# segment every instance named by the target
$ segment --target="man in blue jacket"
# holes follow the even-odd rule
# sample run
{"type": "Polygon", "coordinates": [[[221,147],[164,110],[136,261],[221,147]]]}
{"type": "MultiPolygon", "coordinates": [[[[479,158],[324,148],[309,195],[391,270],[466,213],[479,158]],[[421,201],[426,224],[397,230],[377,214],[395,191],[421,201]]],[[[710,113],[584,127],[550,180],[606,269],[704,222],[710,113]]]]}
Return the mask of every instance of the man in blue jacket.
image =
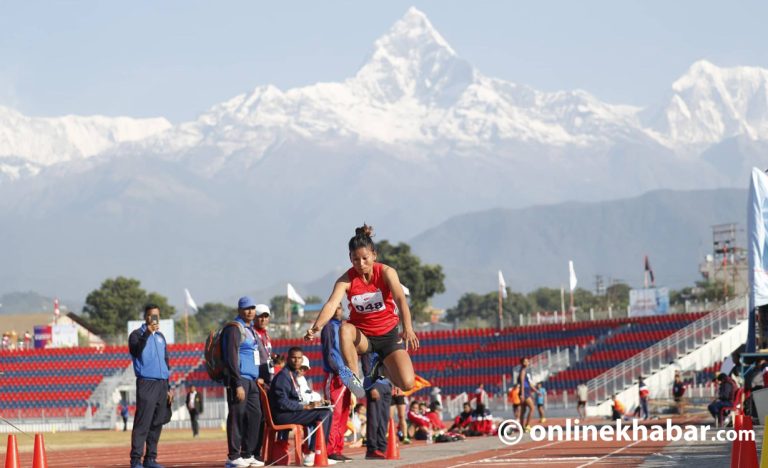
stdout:
{"type": "Polygon", "coordinates": [[[326,376],[324,388],[326,398],[333,403],[333,423],[327,436],[327,443],[328,459],[345,462],[351,460],[342,453],[344,445],[344,435],[347,429],[346,423],[349,418],[351,399],[351,392],[347,389],[339,375],[339,370],[345,366],[341,354],[339,344],[339,330],[343,313],[342,305],[338,305],[334,317],[322,328],[321,338],[323,365],[326,376]]]}
{"type": "MultiPolygon", "coordinates": [[[[300,347],[293,347],[289,349],[286,365],[274,378],[269,390],[269,402],[275,424],[299,424],[307,427],[308,432],[313,430],[317,422],[322,421],[324,434],[329,434],[332,420],[332,412],[327,409],[316,409],[317,407],[326,406],[330,402],[314,402],[307,404],[301,402],[297,380],[299,368],[302,364],[303,352],[300,347]]],[[[305,466],[313,466],[315,454],[315,439],[314,435],[308,442],[311,453],[306,456],[304,462],[305,466]]],[[[329,465],[336,464],[335,460],[328,458],[329,465]]]]}
{"type": "Polygon", "coordinates": [[[258,338],[252,324],[256,314],[256,303],[252,298],[245,296],[238,300],[238,315],[232,324],[225,326],[222,332],[222,359],[225,366],[225,381],[229,411],[227,423],[228,458],[226,467],[257,467],[265,464],[256,458],[259,454],[255,453],[262,420],[259,392],[257,381],[259,377],[260,360],[258,338]]]}
{"type": "Polygon", "coordinates": [[[164,468],[156,462],[157,448],[163,424],[170,420],[170,406],[174,395],[169,387],[169,365],[165,338],[159,330],[160,311],[158,305],[148,304],[144,309],[145,323],[129,335],[129,351],[132,357],[136,381],[136,410],[131,439],[131,468],[164,468]],[[141,458],[146,445],[143,465],[141,458]]]}

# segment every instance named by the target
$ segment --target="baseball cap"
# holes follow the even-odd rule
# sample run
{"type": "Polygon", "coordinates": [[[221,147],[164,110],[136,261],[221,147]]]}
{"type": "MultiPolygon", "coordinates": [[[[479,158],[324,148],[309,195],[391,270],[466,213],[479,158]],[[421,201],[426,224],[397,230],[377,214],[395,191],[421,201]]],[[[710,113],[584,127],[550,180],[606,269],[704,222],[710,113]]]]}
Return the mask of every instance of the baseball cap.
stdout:
{"type": "Polygon", "coordinates": [[[251,297],[247,296],[244,296],[239,299],[238,304],[238,308],[241,309],[245,309],[253,307],[257,307],[255,302],[251,297]]]}
{"type": "Polygon", "coordinates": [[[266,314],[271,316],[271,313],[269,307],[265,304],[258,304],[254,307],[256,307],[256,315],[259,316],[266,314]]]}
{"type": "Polygon", "coordinates": [[[309,358],[305,355],[303,356],[302,357],[302,362],[301,367],[306,367],[307,369],[311,369],[310,364],[309,358]]]}

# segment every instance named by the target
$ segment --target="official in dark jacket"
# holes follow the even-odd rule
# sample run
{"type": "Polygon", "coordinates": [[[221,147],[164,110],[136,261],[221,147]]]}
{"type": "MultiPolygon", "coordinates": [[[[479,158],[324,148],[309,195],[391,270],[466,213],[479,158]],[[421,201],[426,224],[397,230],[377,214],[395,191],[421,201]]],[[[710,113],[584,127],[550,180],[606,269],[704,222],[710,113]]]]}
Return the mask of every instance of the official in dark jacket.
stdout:
{"type": "Polygon", "coordinates": [[[252,298],[245,296],[238,300],[238,317],[233,321],[237,324],[226,326],[222,333],[222,359],[225,365],[225,383],[227,387],[227,400],[229,408],[227,423],[228,457],[226,467],[263,466],[263,462],[257,458],[260,454],[255,453],[262,420],[262,414],[257,380],[259,376],[260,359],[258,349],[258,339],[253,327],[253,322],[256,312],[256,303],[252,298]]]}
{"type": "Polygon", "coordinates": [[[170,420],[170,406],[174,395],[169,386],[169,361],[166,349],[166,339],[159,330],[160,311],[158,305],[148,304],[144,309],[145,322],[140,328],[133,331],[129,337],[129,351],[132,357],[134,370],[136,377],[136,409],[131,440],[131,468],[163,468],[157,461],[157,448],[163,424],[170,420]],[[143,465],[141,460],[146,445],[143,465]]]}
{"type": "MultiPolygon", "coordinates": [[[[371,388],[366,391],[367,411],[366,436],[366,459],[382,459],[386,458],[387,445],[387,433],[390,416],[390,409],[392,398],[392,386],[389,380],[385,379],[380,379],[375,382],[371,388]]],[[[367,375],[371,372],[374,355],[370,353],[361,356],[363,372],[367,375]]]]}
{"type": "MultiPolygon", "coordinates": [[[[302,363],[303,353],[301,347],[291,347],[288,352],[288,357],[286,365],[274,378],[269,390],[269,402],[275,424],[300,424],[306,427],[308,432],[314,429],[318,421],[322,421],[324,434],[329,434],[332,420],[332,412],[328,409],[315,409],[319,406],[328,406],[328,401],[303,404],[301,400],[297,381],[298,371],[302,363]]],[[[305,459],[305,464],[311,466],[314,462],[315,438],[313,434],[308,443],[311,452],[305,459]]],[[[335,463],[332,459],[328,464],[335,463]]]]}

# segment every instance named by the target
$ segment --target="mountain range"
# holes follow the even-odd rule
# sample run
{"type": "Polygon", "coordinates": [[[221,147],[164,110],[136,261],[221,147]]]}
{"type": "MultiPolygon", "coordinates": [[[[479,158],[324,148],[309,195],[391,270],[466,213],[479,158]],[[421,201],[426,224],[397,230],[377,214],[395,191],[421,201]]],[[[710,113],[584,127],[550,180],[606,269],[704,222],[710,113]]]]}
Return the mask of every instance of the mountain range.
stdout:
{"type": "MultiPolygon", "coordinates": [[[[510,216],[506,211],[569,201],[587,203],[636,196],[657,189],[698,190],[745,186],[751,165],[765,166],[768,137],[768,71],[752,67],[720,68],[702,59],[675,81],[660,104],[645,108],[605,103],[583,90],[548,92],[485,75],[461,58],[421,12],[412,8],[375,42],[368,58],[354,75],[343,81],[282,90],[267,84],[213,106],[193,121],[172,125],[165,118],[143,119],[71,116],[32,119],[8,108],[0,108],[0,217],[10,229],[0,230],[0,291],[35,289],[49,295],[84,296],[106,277],[121,274],[141,278],[146,288],[167,294],[177,303],[185,286],[202,298],[228,298],[288,281],[307,282],[347,266],[345,244],[357,225],[367,222],[376,226],[379,239],[414,240],[417,253],[434,262],[439,251],[429,249],[425,237],[444,222],[476,222],[474,217],[451,218],[465,213],[496,209],[499,216],[510,216]]],[[[498,259],[522,285],[526,276],[547,285],[561,281],[551,266],[498,259]]],[[[461,242],[443,263],[467,258],[473,247],[461,242]]],[[[449,287],[457,292],[470,283],[466,276],[449,277],[449,287]]],[[[566,256],[568,252],[546,251],[545,255],[566,256]]],[[[724,222],[744,219],[737,212],[724,222]]]]}

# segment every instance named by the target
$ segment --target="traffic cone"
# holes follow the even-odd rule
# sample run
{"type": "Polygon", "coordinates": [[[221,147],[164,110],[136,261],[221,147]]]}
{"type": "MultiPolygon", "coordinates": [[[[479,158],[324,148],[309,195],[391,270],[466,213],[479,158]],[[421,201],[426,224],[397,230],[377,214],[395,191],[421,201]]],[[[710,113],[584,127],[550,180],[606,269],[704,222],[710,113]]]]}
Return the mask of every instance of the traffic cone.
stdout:
{"type": "Polygon", "coordinates": [[[325,438],[323,429],[322,422],[318,422],[317,430],[315,436],[315,458],[313,466],[318,467],[325,467],[329,466],[328,461],[328,456],[326,446],[325,438]]]}
{"type": "MultiPolygon", "coordinates": [[[[763,468],[768,468],[768,430],[764,430],[762,445],[761,456],[760,466],[763,468]]],[[[764,428],[768,428],[768,417],[766,417],[764,428]]]]}
{"type": "Polygon", "coordinates": [[[35,436],[34,445],[33,461],[32,468],[48,468],[47,460],[44,443],[44,439],[42,434],[36,432],[35,436]]]}
{"type": "MultiPolygon", "coordinates": [[[[753,437],[741,442],[740,468],[758,468],[756,445],[753,437]]],[[[743,431],[751,431],[754,436],[754,430],[751,416],[745,415],[747,416],[743,416],[743,431]]],[[[741,437],[741,434],[737,434],[737,437],[741,437]]]]}
{"type": "Polygon", "coordinates": [[[400,460],[399,442],[395,425],[394,419],[390,417],[388,427],[388,437],[387,450],[385,456],[386,459],[391,460],[400,460]]]}
{"type": "MultiPolygon", "coordinates": [[[[742,447],[742,443],[738,436],[734,441],[732,446],[731,459],[731,468],[741,468],[740,461],[742,447]]],[[[739,414],[733,416],[733,430],[738,433],[743,427],[743,416],[739,414]]]]}
{"type": "Polygon", "coordinates": [[[15,434],[9,434],[8,438],[5,464],[5,468],[20,468],[20,464],[18,450],[17,440],[15,434]]]}

